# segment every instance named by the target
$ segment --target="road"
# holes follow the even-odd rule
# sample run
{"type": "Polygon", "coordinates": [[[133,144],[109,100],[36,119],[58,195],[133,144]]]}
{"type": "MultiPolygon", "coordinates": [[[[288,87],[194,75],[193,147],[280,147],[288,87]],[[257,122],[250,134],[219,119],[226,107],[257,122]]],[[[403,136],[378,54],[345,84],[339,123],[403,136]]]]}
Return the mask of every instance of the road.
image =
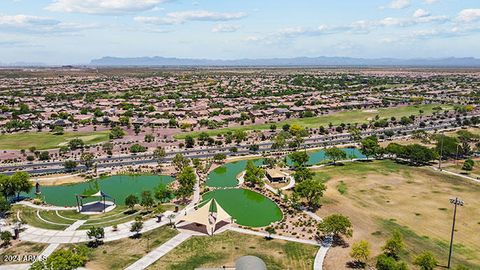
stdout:
{"type": "MultiPolygon", "coordinates": [[[[173,151],[168,152],[162,162],[170,162],[176,154],[181,154],[189,158],[209,158],[214,156],[215,154],[222,153],[228,156],[239,156],[248,154],[276,151],[280,149],[272,149],[272,142],[258,142],[259,150],[255,152],[249,151],[250,144],[242,144],[234,146],[239,150],[234,154],[230,150],[233,146],[216,147],[212,147],[200,149],[189,149],[173,151]]],[[[408,135],[415,131],[419,131],[446,130],[458,127],[456,118],[451,118],[447,119],[439,120],[429,122],[424,128],[417,124],[406,126],[399,126],[379,129],[361,132],[362,137],[373,135],[381,135],[388,131],[392,131],[395,135],[391,138],[396,138],[408,135]]],[[[16,171],[25,171],[31,174],[44,174],[65,172],[62,161],[50,162],[47,161],[28,164],[22,164],[6,165],[0,166],[0,172],[9,175],[16,171]]],[[[144,155],[132,155],[100,158],[95,160],[98,169],[150,164],[156,162],[153,158],[153,154],[146,154],[144,155]]],[[[326,135],[318,135],[309,138],[305,138],[303,143],[300,148],[304,149],[329,146],[355,143],[349,133],[326,135]]],[[[81,171],[86,169],[84,165],[79,165],[74,171],[81,171]]],[[[465,116],[461,119],[469,119],[478,115],[465,116]]],[[[293,150],[285,148],[280,150],[293,150]]]]}

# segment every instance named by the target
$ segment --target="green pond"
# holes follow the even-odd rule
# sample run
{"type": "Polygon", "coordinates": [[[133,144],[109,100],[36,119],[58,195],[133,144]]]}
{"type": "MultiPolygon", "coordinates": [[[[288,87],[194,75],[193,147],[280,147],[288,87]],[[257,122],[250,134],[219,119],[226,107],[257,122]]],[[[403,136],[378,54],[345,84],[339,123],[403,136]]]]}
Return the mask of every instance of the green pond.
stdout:
{"type": "MultiPolygon", "coordinates": [[[[238,185],[238,181],[236,178],[236,176],[246,169],[247,160],[238,161],[225,164],[213,170],[208,176],[206,183],[207,186],[212,187],[235,187],[238,185]]],[[[254,164],[257,166],[263,165],[263,159],[258,160],[254,160],[254,164]]]]}
{"type": "Polygon", "coordinates": [[[256,227],[261,227],[268,226],[270,223],[282,220],[283,216],[282,212],[278,206],[273,201],[258,193],[244,189],[219,189],[207,193],[203,195],[203,201],[207,201],[212,198],[215,198],[220,205],[235,219],[237,224],[245,226],[256,227]]]}
{"type": "MultiPolygon", "coordinates": [[[[324,149],[319,151],[313,152],[308,153],[309,157],[309,162],[308,160],[307,165],[311,166],[316,165],[321,162],[327,159],[324,149]]],[[[347,159],[353,159],[358,158],[362,159],[367,157],[358,149],[354,148],[343,148],[340,150],[344,151],[347,155],[347,159]]],[[[287,164],[292,167],[293,163],[293,162],[287,156],[287,164]]]]}
{"type": "MultiPolygon", "coordinates": [[[[208,176],[207,180],[206,185],[210,187],[235,187],[239,184],[236,176],[246,169],[247,160],[238,161],[225,164],[213,170],[208,176]]],[[[324,150],[313,152],[308,153],[310,158],[307,165],[315,165],[327,159],[324,150]]],[[[352,148],[344,148],[343,151],[346,152],[348,158],[367,158],[358,149],[352,148]]],[[[255,165],[259,166],[263,164],[263,159],[254,160],[255,165]]],[[[289,166],[293,165],[292,161],[287,157],[287,163],[289,166]]]]}
{"type": "MultiPolygon", "coordinates": [[[[164,184],[170,184],[174,179],[169,176],[147,175],[134,176],[122,175],[117,175],[99,179],[98,182],[101,190],[108,195],[115,199],[118,205],[124,205],[125,198],[129,195],[132,194],[140,195],[142,191],[149,190],[153,191],[153,189],[161,183],[164,184]]],[[[85,190],[89,188],[90,184],[85,182],[71,185],[51,186],[40,187],[41,195],[48,204],[59,206],[76,206],[76,194],[82,194],[85,190]]],[[[31,197],[35,197],[35,187],[29,195],[31,197]]],[[[94,199],[85,199],[84,202],[98,200],[98,198],[94,199]]]]}

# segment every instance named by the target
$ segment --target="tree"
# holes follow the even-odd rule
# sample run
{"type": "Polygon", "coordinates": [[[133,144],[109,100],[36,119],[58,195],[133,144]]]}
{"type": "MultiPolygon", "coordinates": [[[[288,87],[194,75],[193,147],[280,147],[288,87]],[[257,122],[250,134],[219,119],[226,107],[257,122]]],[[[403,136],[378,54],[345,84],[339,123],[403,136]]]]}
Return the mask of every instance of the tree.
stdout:
{"type": "Polygon", "coordinates": [[[276,233],[276,231],[274,227],[270,226],[268,226],[265,230],[268,234],[268,238],[270,239],[272,238],[271,235],[276,233]]]}
{"type": "Polygon", "coordinates": [[[436,149],[437,153],[441,153],[443,158],[455,158],[457,154],[457,151],[459,146],[459,142],[457,138],[447,136],[443,135],[437,135],[436,138],[437,143],[436,144],[436,149]]]}
{"type": "Polygon", "coordinates": [[[306,199],[309,207],[313,208],[317,208],[320,204],[320,199],[323,195],[324,191],[326,190],[326,186],[322,183],[318,181],[310,179],[307,179],[297,184],[294,191],[301,197],[306,199]]]}
{"type": "Polygon", "coordinates": [[[354,243],[353,244],[350,252],[350,256],[355,260],[364,266],[367,261],[371,253],[370,243],[369,242],[365,240],[361,240],[361,241],[354,243]]]}
{"type": "Polygon", "coordinates": [[[99,245],[100,242],[101,244],[101,238],[102,240],[105,236],[105,233],[104,228],[100,227],[92,227],[87,231],[87,235],[89,239],[94,239],[94,245],[95,247],[99,245]]]}
{"type": "Polygon", "coordinates": [[[159,147],[158,147],[154,150],[153,155],[154,159],[156,160],[158,164],[160,164],[165,156],[166,156],[166,152],[163,148],[159,147]]]}
{"type": "Polygon", "coordinates": [[[5,213],[9,211],[11,209],[11,205],[10,204],[7,200],[7,199],[2,196],[1,198],[0,196],[0,217],[5,213]]]}
{"type": "Polygon", "coordinates": [[[93,154],[89,152],[85,152],[84,154],[83,152],[80,158],[81,163],[85,165],[86,168],[87,166],[87,170],[91,168],[94,164],[94,156],[93,154]]]}
{"type": "Polygon", "coordinates": [[[399,258],[400,253],[404,250],[405,246],[404,241],[403,243],[403,238],[399,231],[394,231],[390,239],[387,240],[386,244],[382,248],[385,254],[390,257],[397,259],[399,258]]]}
{"type": "Polygon", "coordinates": [[[154,193],[154,197],[158,200],[163,203],[169,201],[173,196],[173,191],[166,185],[164,184],[160,184],[155,188],[154,193]]]}
{"type": "Polygon", "coordinates": [[[189,135],[185,137],[185,147],[188,148],[193,148],[195,144],[195,141],[193,137],[189,135]]]}
{"type": "Polygon", "coordinates": [[[9,246],[10,244],[10,242],[12,238],[12,234],[8,231],[4,231],[0,232],[0,240],[2,240],[2,246],[5,247],[9,246]]]}
{"type": "Polygon", "coordinates": [[[304,151],[299,151],[290,154],[289,157],[292,161],[293,162],[295,167],[304,167],[307,162],[308,162],[309,158],[308,154],[304,151]]]}
{"type": "Polygon", "coordinates": [[[375,135],[364,138],[365,139],[361,140],[361,152],[368,158],[372,156],[377,156],[381,149],[381,148],[378,143],[378,139],[375,135]]]}
{"type": "Polygon", "coordinates": [[[141,218],[142,217],[137,217],[133,223],[132,224],[130,230],[130,232],[135,232],[135,235],[133,236],[138,237],[140,234],[141,229],[142,231],[143,226],[143,222],[141,218]]]}
{"type": "Polygon", "coordinates": [[[144,137],[144,141],[147,142],[153,142],[155,139],[154,135],[150,134],[146,134],[144,137]]]}
{"type": "Polygon", "coordinates": [[[332,147],[325,150],[325,154],[328,158],[333,160],[335,165],[337,160],[347,159],[347,154],[342,150],[336,147],[332,147]]]}
{"type": "Polygon", "coordinates": [[[67,249],[61,249],[54,252],[48,257],[45,261],[39,260],[32,264],[30,270],[56,270],[60,269],[65,270],[71,270],[79,268],[84,266],[87,261],[88,257],[88,248],[85,246],[77,246],[67,249]]]}
{"type": "Polygon", "coordinates": [[[233,137],[234,137],[237,144],[238,144],[246,139],[247,135],[245,131],[240,129],[235,131],[233,137]]]}
{"type": "Polygon", "coordinates": [[[30,176],[28,173],[24,172],[16,172],[11,176],[9,181],[11,181],[13,185],[15,193],[16,193],[18,198],[21,192],[28,193],[29,193],[33,186],[33,185],[30,180],[30,176]]]}
{"type": "Polygon", "coordinates": [[[217,153],[219,154],[215,154],[213,158],[215,161],[215,162],[219,163],[225,160],[226,159],[226,155],[222,153],[217,153]]]}
{"type": "Polygon", "coordinates": [[[119,139],[124,137],[125,133],[122,128],[116,126],[112,128],[109,135],[110,139],[119,139]]]}
{"type": "Polygon", "coordinates": [[[179,187],[176,191],[176,195],[184,199],[192,195],[194,191],[194,187],[196,182],[196,178],[195,173],[192,167],[185,167],[179,174],[176,178],[179,183],[179,187]]]}
{"type": "Polygon", "coordinates": [[[133,210],[134,206],[139,203],[139,201],[138,197],[133,194],[128,195],[125,199],[125,205],[126,205],[133,210]]]}
{"type": "Polygon", "coordinates": [[[333,234],[334,237],[339,237],[341,234],[347,237],[351,237],[353,233],[352,225],[349,218],[340,214],[333,214],[324,218],[323,221],[318,224],[318,228],[322,233],[326,235],[333,234]]]}
{"type": "Polygon", "coordinates": [[[56,135],[62,135],[64,134],[64,130],[63,127],[59,126],[55,126],[52,131],[53,134],[56,135]]]}
{"type": "Polygon", "coordinates": [[[247,161],[245,173],[244,177],[244,181],[248,184],[253,186],[257,185],[259,186],[263,186],[264,184],[263,178],[264,176],[264,170],[256,166],[255,165],[250,159],[249,161],[247,161]]]}
{"type": "Polygon", "coordinates": [[[130,152],[133,153],[137,153],[146,152],[147,148],[139,144],[133,144],[129,149],[130,152]]]}
{"type": "Polygon", "coordinates": [[[182,171],[183,169],[184,168],[189,165],[190,161],[181,154],[179,153],[178,152],[172,160],[173,165],[176,167],[177,171],[182,171]]]}
{"type": "Polygon", "coordinates": [[[296,169],[292,176],[293,176],[296,182],[296,183],[300,183],[306,180],[310,180],[313,179],[314,173],[309,170],[308,168],[301,167],[296,169]]]}
{"type": "Polygon", "coordinates": [[[44,161],[49,160],[50,158],[49,152],[47,151],[43,151],[41,152],[40,152],[38,156],[39,160],[44,161]]]}
{"type": "Polygon", "coordinates": [[[472,159],[467,159],[464,163],[462,167],[462,170],[468,171],[472,171],[474,167],[475,163],[472,159]]]}
{"type": "Polygon", "coordinates": [[[77,138],[69,141],[68,146],[72,151],[83,148],[85,144],[83,140],[77,138]]]}
{"type": "Polygon", "coordinates": [[[418,266],[423,270],[432,270],[436,267],[437,263],[437,261],[433,254],[429,252],[425,251],[426,252],[423,252],[415,258],[413,263],[418,266]]]}
{"type": "Polygon", "coordinates": [[[135,124],[134,127],[134,131],[135,135],[139,136],[138,135],[141,131],[141,126],[139,124],[135,124]]]}
{"type": "Polygon", "coordinates": [[[386,254],[382,254],[377,257],[376,269],[379,270],[407,270],[408,268],[405,262],[395,260],[395,258],[387,256],[386,254]]]}
{"type": "Polygon", "coordinates": [[[141,193],[141,204],[142,206],[147,208],[148,209],[154,205],[155,203],[154,199],[152,195],[151,191],[146,190],[141,193]]]}
{"type": "Polygon", "coordinates": [[[73,171],[78,165],[78,163],[72,160],[68,160],[64,162],[64,168],[68,171],[73,171]]]}

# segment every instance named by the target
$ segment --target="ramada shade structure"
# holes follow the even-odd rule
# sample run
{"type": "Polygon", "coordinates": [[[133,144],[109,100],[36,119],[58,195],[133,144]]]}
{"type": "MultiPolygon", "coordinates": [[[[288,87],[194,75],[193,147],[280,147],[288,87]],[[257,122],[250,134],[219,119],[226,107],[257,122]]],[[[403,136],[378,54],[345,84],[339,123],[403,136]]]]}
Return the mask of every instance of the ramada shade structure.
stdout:
{"type": "Polygon", "coordinates": [[[78,211],[81,212],[83,205],[83,199],[85,198],[96,197],[100,197],[103,202],[103,212],[105,212],[106,206],[106,198],[109,198],[113,200],[113,201],[115,205],[115,199],[108,195],[102,191],[97,191],[99,192],[89,195],[76,195],[76,196],[78,211]]]}
{"type": "Polygon", "coordinates": [[[175,223],[183,222],[187,222],[194,223],[206,226],[208,234],[213,235],[215,228],[217,224],[223,221],[227,221],[233,222],[232,216],[222,208],[215,199],[211,199],[206,203],[202,206],[196,210],[183,216],[178,216],[175,223]],[[214,213],[212,210],[213,206],[216,210],[214,213]]]}

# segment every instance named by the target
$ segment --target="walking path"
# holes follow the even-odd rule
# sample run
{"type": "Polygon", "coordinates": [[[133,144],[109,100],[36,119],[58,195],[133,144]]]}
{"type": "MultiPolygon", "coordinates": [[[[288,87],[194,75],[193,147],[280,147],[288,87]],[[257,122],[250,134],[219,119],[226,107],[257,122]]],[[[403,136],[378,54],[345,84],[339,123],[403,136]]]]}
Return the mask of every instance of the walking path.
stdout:
{"type": "Polygon", "coordinates": [[[480,183],[480,179],[478,179],[465,175],[449,171],[448,171],[444,169],[441,170],[436,167],[431,167],[433,170],[444,173],[456,176],[473,181],[479,183],[480,183]]]}
{"type": "MultiPolygon", "coordinates": [[[[44,260],[50,256],[59,246],[61,244],[57,243],[52,243],[45,248],[39,256],[38,254],[37,260],[44,260]]],[[[19,264],[15,265],[6,265],[0,266],[0,270],[5,270],[9,269],[14,270],[24,270],[29,269],[31,264],[19,264]]],[[[74,231],[84,224],[87,220],[79,220],[71,225],[62,232],[69,232],[74,231]]]]}
{"type": "MultiPolygon", "coordinates": [[[[28,225],[24,225],[25,230],[20,235],[20,240],[39,243],[57,244],[74,243],[88,242],[89,240],[86,234],[88,230],[67,230],[63,231],[43,229],[34,227],[28,225]]],[[[132,221],[117,225],[117,229],[115,232],[112,226],[105,228],[105,235],[104,242],[114,241],[134,235],[134,233],[130,232],[131,224],[135,221],[132,221]]],[[[155,229],[168,224],[170,220],[166,219],[161,222],[157,222],[157,219],[151,219],[144,222],[144,226],[140,233],[143,233],[155,229]]],[[[174,214],[170,210],[164,213],[165,217],[174,214]]],[[[82,220],[72,224],[79,227],[84,223],[80,224],[83,220],[82,220]]]]}
{"type": "Polygon", "coordinates": [[[44,210],[54,210],[52,211],[61,210],[77,210],[77,208],[75,207],[68,207],[50,206],[40,205],[36,205],[30,202],[26,201],[22,201],[15,203],[17,204],[24,205],[35,209],[44,210]]]}
{"type": "Polygon", "coordinates": [[[317,253],[315,258],[314,263],[313,269],[316,270],[322,270],[323,268],[323,266],[324,260],[329,249],[332,245],[333,239],[330,235],[329,237],[325,238],[320,248],[317,253]]]}
{"type": "Polygon", "coordinates": [[[179,245],[191,237],[191,234],[185,233],[180,233],[163,244],[126,268],[124,270],[141,270],[145,269],[152,264],[179,245]]]}
{"type": "MultiPolygon", "coordinates": [[[[294,242],[305,244],[314,245],[319,246],[320,244],[318,241],[312,240],[301,239],[297,238],[284,236],[278,235],[272,235],[274,234],[270,235],[271,238],[276,239],[294,242]]],[[[234,227],[233,226],[229,228],[229,230],[245,234],[247,234],[264,237],[268,237],[269,235],[268,233],[255,231],[250,230],[236,227],[234,227]]]]}

